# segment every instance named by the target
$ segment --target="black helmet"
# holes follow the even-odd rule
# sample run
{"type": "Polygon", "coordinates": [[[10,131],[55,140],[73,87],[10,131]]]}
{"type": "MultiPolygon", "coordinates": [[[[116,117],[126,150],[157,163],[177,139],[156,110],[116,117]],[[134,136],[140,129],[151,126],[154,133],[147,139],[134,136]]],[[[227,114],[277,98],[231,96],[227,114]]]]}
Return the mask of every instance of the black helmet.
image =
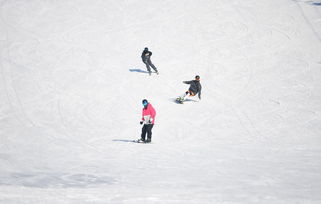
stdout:
{"type": "Polygon", "coordinates": [[[148,47],[145,47],[144,50],[147,51],[148,51],[148,47]]]}
{"type": "Polygon", "coordinates": [[[201,78],[199,77],[201,76],[197,75],[196,74],[195,79],[199,80],[201,78]]]}

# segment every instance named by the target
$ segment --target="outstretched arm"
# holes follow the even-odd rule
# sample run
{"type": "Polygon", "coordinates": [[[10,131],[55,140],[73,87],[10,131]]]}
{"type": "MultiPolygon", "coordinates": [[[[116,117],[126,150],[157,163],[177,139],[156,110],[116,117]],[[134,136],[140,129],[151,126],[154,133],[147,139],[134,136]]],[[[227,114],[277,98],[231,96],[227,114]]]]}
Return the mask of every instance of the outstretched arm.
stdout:
{"type": "Polygon", "coordinates": [[[183,83],[187,84],[191,84],[192,81],[183,81],[183,83]]]}

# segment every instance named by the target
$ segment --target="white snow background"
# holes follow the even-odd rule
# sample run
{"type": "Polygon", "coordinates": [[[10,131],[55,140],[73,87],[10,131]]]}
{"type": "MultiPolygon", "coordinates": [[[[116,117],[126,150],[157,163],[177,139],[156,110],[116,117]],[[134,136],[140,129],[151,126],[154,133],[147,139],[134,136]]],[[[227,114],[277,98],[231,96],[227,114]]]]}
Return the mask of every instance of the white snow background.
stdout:
{"type": "Polygon", "coordinates": [[[321,202],[321,0],[316,0],[162,0],[1,0],[0,6],[0,204],[36,203],[43,204],[70,203],[74,204],[105,203],[119,204],[166,203],[202,204],[206,203],[315,204],[321,202]],[[157,110],[156,123],[153,130],[152,144],[140,144],[129,142],[140,137],[141,101],[144,97],[148,99],[157,110]],[[195,96],[182,105],[174,102],[175,97],[184,93],[189,86],[181,82],[193,79],[196,74],[201,76],[203,89],[201,102],[195,96]],[[159,70],[160,75],[148,75],[140,57],[143,48],[148,46],[153,53],[152,60],[159,70]]]}

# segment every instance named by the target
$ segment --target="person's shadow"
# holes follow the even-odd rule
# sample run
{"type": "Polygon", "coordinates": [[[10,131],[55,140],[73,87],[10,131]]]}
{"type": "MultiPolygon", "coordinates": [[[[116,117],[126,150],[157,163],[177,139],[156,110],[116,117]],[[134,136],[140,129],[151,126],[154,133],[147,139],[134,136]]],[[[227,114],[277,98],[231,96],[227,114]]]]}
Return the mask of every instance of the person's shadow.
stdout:
{"type": "Polygon", "coordinates": [[[130,72],[134,72],[143,73],[147,73],[148,75],[149,72],[145,70],[135,68],[133,69],[129,69],[130,72]]]}
{"type": "Polygon", "coordinates": [[[123,142],[130,143],[135,142],[135,140],[121,139],[114,139],[111,141],[118,142],[123,142]]]}
{"type": "Polygon", "coordinates": [[[317,2],[313,2],[315,3],[311,3],[316,6],[321,6],[321,3],[317,2]]]}

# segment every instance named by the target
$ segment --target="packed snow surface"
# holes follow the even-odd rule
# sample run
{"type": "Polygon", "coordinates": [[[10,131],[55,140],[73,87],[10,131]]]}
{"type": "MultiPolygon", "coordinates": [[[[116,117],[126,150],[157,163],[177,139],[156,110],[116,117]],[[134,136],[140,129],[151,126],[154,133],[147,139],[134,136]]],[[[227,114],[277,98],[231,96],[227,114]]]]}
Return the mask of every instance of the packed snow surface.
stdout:
{"type": "Polygon", "coordinates": [[[70,203],[74,204],[105,203],[118,204],[165,203],[204,204],[208,203],[241,204],[321,204],[321,0],[199,0],[105,0],[24,0],[0,0],[0,204],[44,204],[70,203]],[[152,144],[138,144],[130,141],[140,138],[141,100],[147,98],[157,111],[153,133],[152,144]],[[201,101],[196,96],[190,98],[183,104],[174,103],[175,98],[185,92],[189,87],[181,81],[192,80],[195,75],[200,75],[203,88],[201,101]],[[161,74],[149,76],[139,56],[146,46],[153,52],[152,60],[161,74]]]}

